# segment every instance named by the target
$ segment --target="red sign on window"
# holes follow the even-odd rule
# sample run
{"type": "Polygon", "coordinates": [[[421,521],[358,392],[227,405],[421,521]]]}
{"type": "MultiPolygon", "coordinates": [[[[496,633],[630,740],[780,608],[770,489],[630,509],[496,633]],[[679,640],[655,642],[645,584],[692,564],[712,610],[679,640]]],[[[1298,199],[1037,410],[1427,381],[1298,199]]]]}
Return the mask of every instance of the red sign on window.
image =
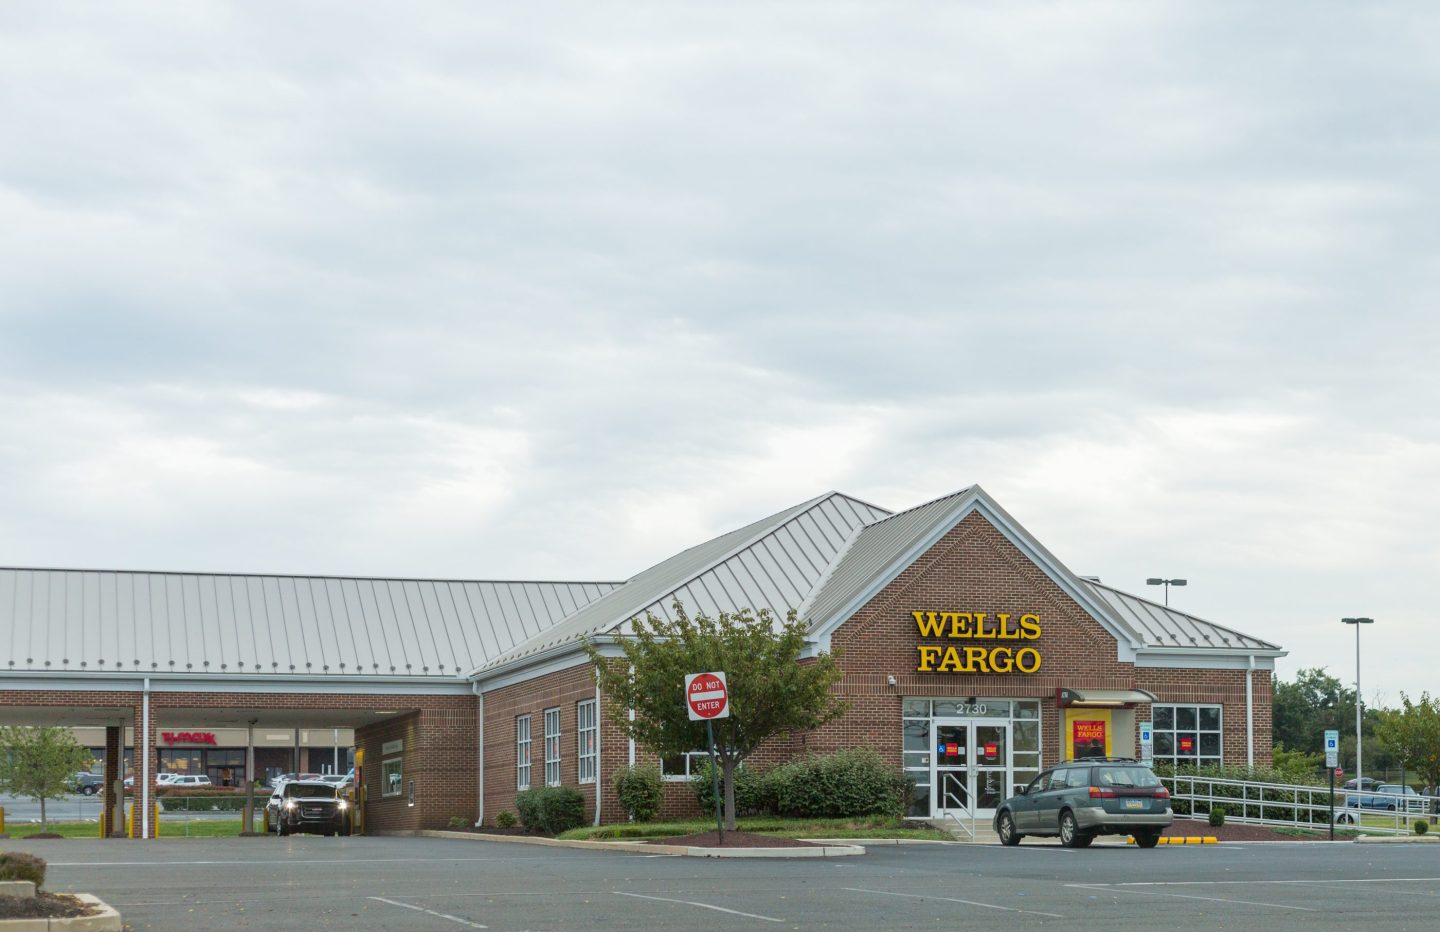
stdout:
{"type": "Polygon", "coordinates": [[[1183,752],[1192,752],[1194,749],[1194,739],[1189,737],[1179,737],[1179,749],[1183,752]]]}
{"type": "Polygon", "coordinates": [[[952,743],[954,742],[945,744],[945,756],[957,756],[959,753],[959,747],[958,743],[952,743]]]}
{"type": "Polygon", "coordinates": [[[984,755],[988,758],[993,758],[998,756],[998,745],[994,743],[991,743],[984,745],[984,755]]]}

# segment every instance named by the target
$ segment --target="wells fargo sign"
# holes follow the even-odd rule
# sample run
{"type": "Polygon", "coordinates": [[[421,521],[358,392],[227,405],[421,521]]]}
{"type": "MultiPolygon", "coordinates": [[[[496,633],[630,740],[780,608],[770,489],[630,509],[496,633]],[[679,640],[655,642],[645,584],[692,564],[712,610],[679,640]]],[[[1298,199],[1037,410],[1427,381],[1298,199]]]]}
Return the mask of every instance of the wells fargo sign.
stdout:
{"type": "Polygon", "coordinates": [[[161,733],[162,742],[172,744],[181,743],[188,744],[197,744],[216,745],[216,735],[211,732],[171,732],[167,731],[161,733]]]}
{"type": "MultiPolygon", "coordinates": [[[[967,642],[964,646],[919,644],[916,672],[993,673],[1012,673],[1034,674],[1041,668],[1041,656],[1036,648],[1030,646],[988,645],[967,642]]],[[[1035,641],[1041,636],[1040,617],[1035,614],[1015,615],[1004,613],[912,611],[921,637],[966,641],[1035,641]]]]}

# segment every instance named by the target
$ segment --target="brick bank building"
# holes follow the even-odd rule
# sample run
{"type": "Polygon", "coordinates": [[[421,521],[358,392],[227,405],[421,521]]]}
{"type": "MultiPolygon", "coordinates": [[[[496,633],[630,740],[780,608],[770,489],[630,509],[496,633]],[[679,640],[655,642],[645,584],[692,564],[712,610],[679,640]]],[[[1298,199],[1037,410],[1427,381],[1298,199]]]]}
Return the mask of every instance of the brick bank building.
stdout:
{"type": "MultiPolygon", "coordinates": [[[[104,727],[108,807],[129,740],[139,788],[150,786],[162,729],[353,729],[368,832],[443,826],[453,816],[488,822],[528,786],[568,785],[583,791],[596,823],[624,820],[612,781],[626,764],[656,760],[609,723],[583,644],[588,639],[615,656],[631,620],[649,611],[665,617],[677,600],[693,613],[767,607],[781,616],[794,607],[810,623],[810,653],[838,652],[846,714],[823,728],[770,743],[762,759],[871,746],[917,783],[911,816],[982,815],[1048,765],[1084,754],[1139,755],[1139,724],[1152,721],[1154,757],[1179,762],[1269,763],[1271,755],[1271,683],[1278,646],[1073,574],[978,486],[896,513],[840,493],[827,493],[677,554],[623,582],[517,582],[182,574],[23,569],[0,569],[0,675],[0,723],[104,727]]],[[[694,810],[686,780],[692,757],[663,760],[671,814],[694,810]]],[[[142,810],[136,834],[155,833],[142,810]]]]}

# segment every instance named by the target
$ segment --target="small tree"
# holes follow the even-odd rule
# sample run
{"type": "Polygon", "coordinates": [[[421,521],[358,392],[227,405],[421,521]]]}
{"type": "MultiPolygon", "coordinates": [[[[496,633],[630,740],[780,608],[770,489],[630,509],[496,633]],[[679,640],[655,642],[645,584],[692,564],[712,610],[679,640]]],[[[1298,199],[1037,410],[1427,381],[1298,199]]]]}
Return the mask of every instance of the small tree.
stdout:
{"type": "Polygon", "coordinates": [[[1414,702],[1402,691],[1402,709],[1386,711],[1376,729],[1376,735],[1400,764],[1421,774],[1427,785],[1433,788],[1440,785],[1440,698],[1432,699],[1428,693],[1423,693],[1419,700],[1414,702]]]}
{"type": "Polygon", "coordinates": [[[735,825],[734,773],[738,764],[770,737],[813,729],[841,715],[844,706],[832,692],[842,673],[828,653],[801,663],[808,627],[792,609],[782,622],[765,609],[690,618],[678,602],[673,623],[649,614],[633,623],[633,636],[618,638],[625,661],[603,657],[593,640],[586,645],[603,692],[613,700],[606,707],[606,715],[625,734],[661,757],[688,753],[706,747],[706,723],[689,720],[684,693],[684,676],[693,673],[720,671],[727,673],[730,716],[714,722],[717,759],[722,773],[725,823],[732,831],[735,825]]]}
{"type": "Polygon", "coordinates": [[[71,731],[62,727],[11,727],[0,727],[0,790],[14,795],[37,799],[40,803],[42,832],[49,832],[45,801],[64,797],[68,791],[73,773],[90,768],[93,760],[87,749],[77,743],[71,731]]]}

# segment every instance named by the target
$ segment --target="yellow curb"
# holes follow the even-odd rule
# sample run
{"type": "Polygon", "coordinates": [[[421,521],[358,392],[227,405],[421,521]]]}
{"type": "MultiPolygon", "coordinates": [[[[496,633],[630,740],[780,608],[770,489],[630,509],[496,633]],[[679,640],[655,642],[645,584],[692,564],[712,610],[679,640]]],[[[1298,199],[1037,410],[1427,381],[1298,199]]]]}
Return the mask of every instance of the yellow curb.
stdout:
{"type": "Polygon", "coordinates": [[[1169,842],[1169,836],[1161,836],[1158,840],[1157,844],[1162,845],[1167,845],[1169,842]]]}
{"type": "Polygon", "coordinates": [[[1199,836],[1187,836],[1185,843],[1188,844],[1201,844],[1203,839],[1199,836]]]}
{"type": "Polygon", "coordinates": [[[1217,844],[1219,839],[1215,836],[1203,836],[1203,844],[1217,844]]]}

